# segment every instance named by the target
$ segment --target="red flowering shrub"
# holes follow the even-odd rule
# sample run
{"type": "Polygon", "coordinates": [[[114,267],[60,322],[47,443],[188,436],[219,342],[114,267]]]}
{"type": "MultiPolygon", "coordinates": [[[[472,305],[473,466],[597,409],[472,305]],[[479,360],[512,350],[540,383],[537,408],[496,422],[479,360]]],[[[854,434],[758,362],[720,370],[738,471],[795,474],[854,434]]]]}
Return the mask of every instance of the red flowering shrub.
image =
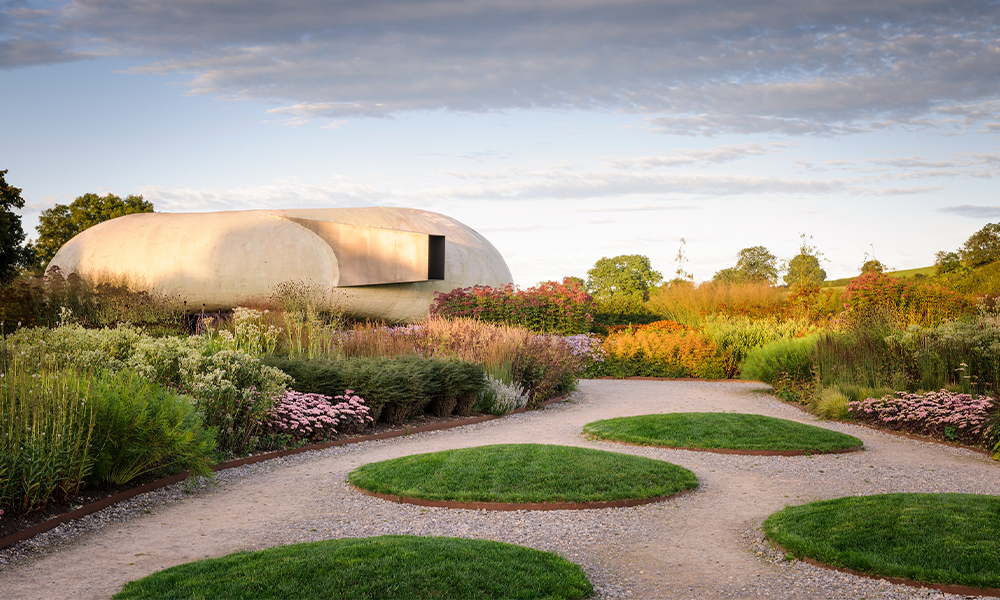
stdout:
{"type": "Polygon", "coordinates": [[[845,315],[852,322],[865,322],[879,316],[889,318],[901,327],[913,324],[929,327],[934,326],[944,321],[957,318],[975,308],[975,297],[958,293],[936,285],[922,284],[876,272],[871,272],[851,280],[843,296],[845,315]]]}
{"type": "Polygon", "coordinates": [[[511,325],[525,327],[536,332],[570,335],[587,332],[592,321],[591,312],[593,299],[583,288],[583,284],[578,280],[567,277],[560,283],[549,281],[523,291],[513,284],[498,287],[478,286],[457,289],[445,294],[438,292],[430,308],[430,316],[445,318],[471,318],[489,322],[502,322],[511,325]]]}

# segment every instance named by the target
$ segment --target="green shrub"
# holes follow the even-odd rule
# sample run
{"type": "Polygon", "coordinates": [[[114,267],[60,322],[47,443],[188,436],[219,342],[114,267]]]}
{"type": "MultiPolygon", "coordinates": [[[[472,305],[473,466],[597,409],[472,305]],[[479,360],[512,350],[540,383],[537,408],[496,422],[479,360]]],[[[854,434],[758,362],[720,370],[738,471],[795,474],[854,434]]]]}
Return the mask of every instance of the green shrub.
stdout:
{"type": "Polygon", "coordinates": [[[801,338],[776,340],[753,350],[749,353],[741,368],[741,376],[745,379],[754,379],[773,385],[783,376],[798,382],[808,381],[812,378],[813,356],[819,338],[818,334],[801,338]]]}
{"type": "Polygon", "coordinates": [[[783,321],[775,319],[754,319],[747,317],[730,317],[721,315],[704,317],[699,331],[715,343],[722,357],[726,378],[732,378],[738,376],[740,367],[751,351],[778,339],[790,339],[816,333],[817,328],[808,321],[791,319],[783,321]]]}
{"type": "Polygon", "coordinates": [[[210,356],[202,357],[196,364],[188,364],[182,374],[181,391],[194,397],[196,406],[206,425],[215,429],[218,448],[224,454],[240,455],[258,449],[261,442],[262,423],[273,404],[274,399],[283,393],[289,377],[277,369],[263,364],[259,359],[240,352],[222,351],[210,356]]]}
{"type": "Polygon", "coordinates": [[[88,399],[93,411],[95,424],[91,441],[92,465],[87,481],[124,484],[145,473],[166,470],[173,472],[189,469],[197,476],[211,476],[211,457],[215,444],[212,434],[203,428],[201,418],[196,414],[192,399],[175,394],[132,373],[120,372],[113,375],[105,373],[90,381],[88,399]]]}
{"type": "Polygon", "coordinates": [[[0,355],[0,509],[21,513],[33,511],[52,501],[62,501],[75,495],[84,482],[91,462],[90,446],[95,423],[94,412],[87,400],[87,381],[71,371],[36,371],[28,367],[19,354],[0,355]]]}
{"type": "Polygon", "coordinates": [[[192,395],[206,426],[217,428],[218,450],[225,455],[244,454],[257,448],[260,441],[260,422],[270,408],[273,398],[283,393],[288,376],[278,370],[263,365],[258,358],[236,351],[211,352],[210,340],[203,336],[176,338],[153,338],[126,324],[112,329],[85,329],[77,325],[68,325],[52,329],[41,328],[23,329],[7,337],[6,343],[12,351],[23,353],[25,360],[33,364],[77,369],[87,373],[129,371],[155,383],[192,395]]]}
{"type": "Polygon", "coordinates": [[[485,375],[481,366],[461,361],[451,361],[434,358],[427,359],[411,355],[391,358],[352,358],[336,360],[306,360],[295,358],[268,357],[267,363],[289,374],[294,380],[289,387],[303,393],[316,393],[331,396],[342,393],[344,389],[351,389],[364,398],[373,418],[396,426],[421,413],[429,406],[441,417],[451,413],[448,406],[460,414],[468,414],[485,385],[485,375]]]}

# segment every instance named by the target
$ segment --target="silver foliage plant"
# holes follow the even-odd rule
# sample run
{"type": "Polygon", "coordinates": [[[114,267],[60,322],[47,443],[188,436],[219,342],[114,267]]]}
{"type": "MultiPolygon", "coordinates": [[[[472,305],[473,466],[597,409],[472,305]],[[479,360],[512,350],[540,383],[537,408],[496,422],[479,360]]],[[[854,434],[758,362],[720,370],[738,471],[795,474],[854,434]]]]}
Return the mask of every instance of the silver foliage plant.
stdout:
{"type": "Polygon", "coordinates": [[[490,414],[501,415],[506,414],[513,410],[524,407],[529,399],[527,394],[519,385],[512,383],[507,383],[500,379],[494,377],[490,374],[486,374],[486,386],[483,392],[486,396],[485,406],[490,414]]]}

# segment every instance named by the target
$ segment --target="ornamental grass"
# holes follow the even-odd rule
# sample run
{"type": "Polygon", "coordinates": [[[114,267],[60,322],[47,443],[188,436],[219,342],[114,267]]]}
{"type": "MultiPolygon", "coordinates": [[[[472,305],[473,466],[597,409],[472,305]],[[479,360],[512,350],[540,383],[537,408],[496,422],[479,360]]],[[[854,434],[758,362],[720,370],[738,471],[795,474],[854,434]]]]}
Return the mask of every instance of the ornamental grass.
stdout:
{"type": "Polygon", "coordinates": [[[718,378],[725,376],[724,366],[717,345],[701,333],[685,329],[662,329],[642,328],[634,331],[626,329],[609,335],[602,345],[607,357],[602,363],[593,364],[589,373],[593,376],[609,375],[618,377],[633,376],[718,378]]]}

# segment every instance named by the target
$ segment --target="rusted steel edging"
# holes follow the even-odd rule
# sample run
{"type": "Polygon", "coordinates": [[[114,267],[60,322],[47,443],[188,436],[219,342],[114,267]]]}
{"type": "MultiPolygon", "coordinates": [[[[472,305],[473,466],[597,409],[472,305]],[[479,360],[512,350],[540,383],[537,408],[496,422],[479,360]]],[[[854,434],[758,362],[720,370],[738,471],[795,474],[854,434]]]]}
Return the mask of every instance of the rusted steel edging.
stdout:
{"type": "MultiPolygon", "coordinates": [[[[913,587],[938,590],[946,593],[967,596],[979,596],[1000,597],[1000,589],[994,588],[979,588],[954,584],[944,584],[912,580],[884,575],[878,575],[843,567],[839,567],[824,563],[805,556],[796,558],[813,566],[866,578],[884,580],[894,584],[898,584],[913,587]]],[[[768,538],[766,538],[779,552],[788,555],[787,551],[781,546],[768,538]]]]}
{"type": "Polygon", "coordinates": [[[357,491],[366,495],[392,502],[422,506],[453,509],[504,511],[531,510],[541,511],[554,510],[581,510],[632,507],[659,502],[676,498],[691,492],[693,490],[684,490],[669,495],[640,499],[629,499],[614,501],[576,502],[538,502],[532,503],[472,502],[447,501],[443,500],[432,500],[379,493],[351,486],[357,491]]]}
{"type": "MultiPolygon", "coordinates": [[[[223,462],[212,466],[213,472],[256,463],[309,451],[318,450],[355,443],[387,439],[425,432],[449,429],[489,421],[507,415],[484,415],[418,427],[407,427],[403,429],[327,442],[291,449],[286,449],[223,462]]],[[[71,521],[93,513],[115,504],[145,493],[180,482],[187,478],[191,471],[186,471],[128,490],[58,516],[6,537],[0,539],[0,550],[71,521]]],[[[542,407],[564,400],[568,395],[564,395],[540,403],[542,407]]],[[[526,412],[527,408],[523,407],[506,414],[518,414],[526,412]]]]}

